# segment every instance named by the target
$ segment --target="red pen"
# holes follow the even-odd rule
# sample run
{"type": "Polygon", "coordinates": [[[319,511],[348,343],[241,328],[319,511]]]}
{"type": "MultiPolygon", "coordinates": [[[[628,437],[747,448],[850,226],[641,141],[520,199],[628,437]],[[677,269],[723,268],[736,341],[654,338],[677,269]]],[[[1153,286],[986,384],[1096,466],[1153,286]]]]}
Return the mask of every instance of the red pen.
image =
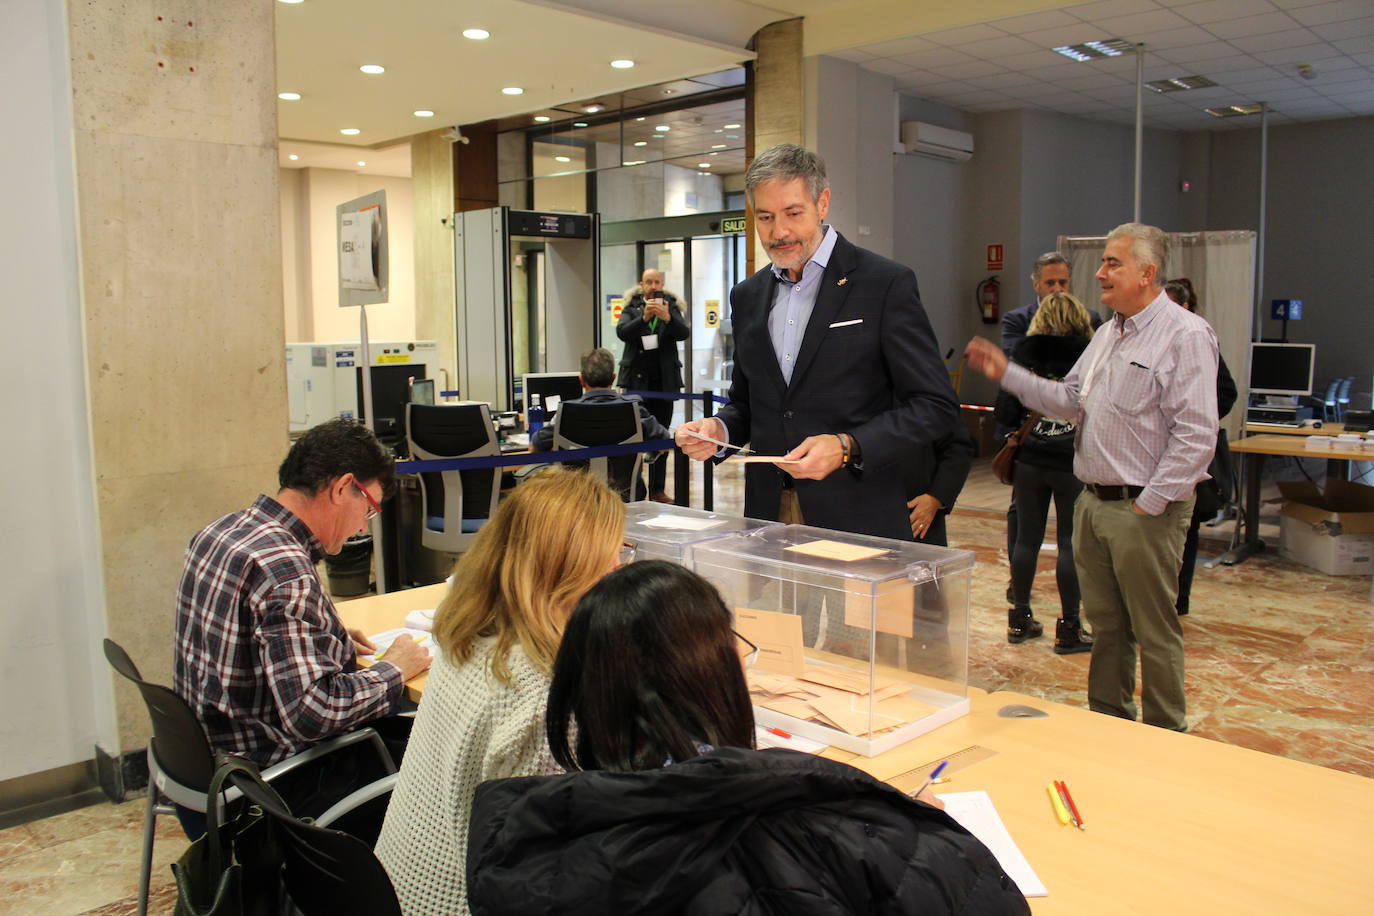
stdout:
{"type": "Polygon", "coordinates": [[[779,737],[786,739],[790,739],[794,736],[784,731],[773,727],[764,727],[765,731],[779,737]]]}
{"type": "Polygon", "coordinates": [[[1076,826],[1081,830],[1085,828],[1082,818],[1074,802],[1065,782],[1058,780],[1057,784],[1067,802],[1076,826]]]}

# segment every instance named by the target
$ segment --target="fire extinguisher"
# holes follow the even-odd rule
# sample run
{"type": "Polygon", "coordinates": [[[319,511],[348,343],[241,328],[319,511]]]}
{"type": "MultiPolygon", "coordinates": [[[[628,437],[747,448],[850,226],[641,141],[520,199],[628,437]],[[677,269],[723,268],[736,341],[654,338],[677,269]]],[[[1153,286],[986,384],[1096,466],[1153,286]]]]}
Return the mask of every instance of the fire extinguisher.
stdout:
{"type": "Polygon", "coordinates": [[[996,324],[999,319],[1000,286],[996,274],[978,284],[975,291],[975,300],[980,311],[983,324],[996,324]]]}

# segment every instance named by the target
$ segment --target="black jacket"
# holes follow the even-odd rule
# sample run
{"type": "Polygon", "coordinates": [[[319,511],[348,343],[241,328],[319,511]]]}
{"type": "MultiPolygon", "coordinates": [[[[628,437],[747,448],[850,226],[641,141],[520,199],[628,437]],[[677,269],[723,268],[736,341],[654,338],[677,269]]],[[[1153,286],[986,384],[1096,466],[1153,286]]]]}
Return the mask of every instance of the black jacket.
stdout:
{"type": "MultiPolygon", "coordinates": [[[[658,421],[648,410],[638,396],[624,395],[613,389],[586,389],[581,397],[576,401],[599,403],[609,403],[629,401],[639,404],[638,411],[644,441],[660,439],[672,439],[672,433],[658,421]]],[[[531,438],[531,450],[538,452],[553,450],[556,414],[556,410],[554,415],[547,417],[543,425],[531,438]]]]}
{"type": "Polygon", "coordinates": [[[649,390],[680,391],[683,386],[678,342],[687,339],[690,334],[690,326],[677,297],[665,290],[658,295],[668,303],[671,320],[665,325],[660,321],[653,331],[643,317],[645,302],[642,292],[637,288],[623,308],[616,327],[617,336],[624,344],[617,382],[618,387],[631,390],[649,390]],[[656,365],[660,373],[661,387],[651,390],[648,373],[649,365],[656,365]],[[659,345],[656,350],[643,350],[642,337],[657,332],[659,345]]]}
{"type": "Polygon", "coordinates": [[[590,772],[499,780],[479,785],[473,805],[468,850],[468,896],[473,916],[556,914],[721,916],[725,914],[806,916],[810,914],[1029,913],[1024,898],[987,849],[950,817],[847,765],[790,750],[755,751],[729,748],[661,769],[632,773],[590,772]]]}
{"type": "MultiPolygon", "coordinates": [[[[1067,374],[1087,347],[1090,338],[1041,334],[1024,337],[1012,353],[1012,360],[1044,378],[1061,379],[1067,374]]],[[[1042,418],[1019,448],[1016,460],[1040,467],[1067,472],[1073,471],[1074,445],[1076,425],[1042,418]]],[[[1029,416],[1029,412],[1014,395],[1002,389],[997,398],[994,414],[999,425],[1014,430],[1020,427],[1029,416]]]]}
{"type": "MultiPolygon", "coordinates": [[[[749,444],[761,455],[783,455],[811,435],[851,433],[860,448],[862,469],[839,469],[822,480],[797,480],[795,485],[803,516],[810,526],[911,540],[903,464],[916,448],[943,438],[959,423],[957,402],[918,292],[915,274],[907,267],[856,246],[839,235],[823,274],[815,304],[798,349],[790,381],[785,381],[766,325],[778,282],[768,266],[731,289],[730,300],[736,350],[729,401],[718,413],[735,445],[749,444]]],[[[783,483],[780,471],[769,463],[746,466],[745,517],[776,519],[783,483]]]]}

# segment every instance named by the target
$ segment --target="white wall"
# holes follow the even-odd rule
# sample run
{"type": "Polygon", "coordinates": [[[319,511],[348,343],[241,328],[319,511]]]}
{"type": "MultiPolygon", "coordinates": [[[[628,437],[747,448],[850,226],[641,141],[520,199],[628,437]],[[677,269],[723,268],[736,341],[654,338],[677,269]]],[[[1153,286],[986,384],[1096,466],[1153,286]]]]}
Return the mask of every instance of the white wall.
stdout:
{"type": "Polygon", "coordinates": [[[283,214],[282,240],[287,342],[358,339],[359,319],[357,307],[338,307],[335,209],[340,203],[383,189],[387,195],[389,242],[389,302],[367,307],[370,340],[412,339],[415,335],[414,225],[411,179],[368,175],[344,170],[312,168],[304,169],[283,169],[280,182],[283,214]]]}
{"type": "Polygon", "coordinates": [[[8,141],[0,146],[0,173],[7,175],[8,218],[0,224],[0,249],[9,286],[5,315],[7,347],[0,367],[0,390],[4,399],[5,447],[0,450],[0,478],[6,481],[5,509],[0,515],[0,643],[6,652],[0,675],[0,781],[93,758],[95,744],[116,751],[110,675],[98,648],[105,626],[88,421],[79,287],[67,36],[62,5],[40,0],[9,0],[0,42],[0,81],[11,88],[0,100],[8,141]]]}

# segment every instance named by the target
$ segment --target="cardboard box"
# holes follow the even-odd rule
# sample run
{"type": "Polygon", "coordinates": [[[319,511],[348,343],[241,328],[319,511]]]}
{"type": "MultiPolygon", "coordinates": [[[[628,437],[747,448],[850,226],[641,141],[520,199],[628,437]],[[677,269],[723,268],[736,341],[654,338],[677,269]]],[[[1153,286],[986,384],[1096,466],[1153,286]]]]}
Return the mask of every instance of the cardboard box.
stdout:
{"type": "Polygon", "coordinates": [[[1322,491],[1309,481],[1280,481],[1279,488],[1284,501],[1282,506],[1280,555],[1317,569],[1329,575],[1368,575],[1374,572],[1374,487],[1328,478],[1322,491]]]}

